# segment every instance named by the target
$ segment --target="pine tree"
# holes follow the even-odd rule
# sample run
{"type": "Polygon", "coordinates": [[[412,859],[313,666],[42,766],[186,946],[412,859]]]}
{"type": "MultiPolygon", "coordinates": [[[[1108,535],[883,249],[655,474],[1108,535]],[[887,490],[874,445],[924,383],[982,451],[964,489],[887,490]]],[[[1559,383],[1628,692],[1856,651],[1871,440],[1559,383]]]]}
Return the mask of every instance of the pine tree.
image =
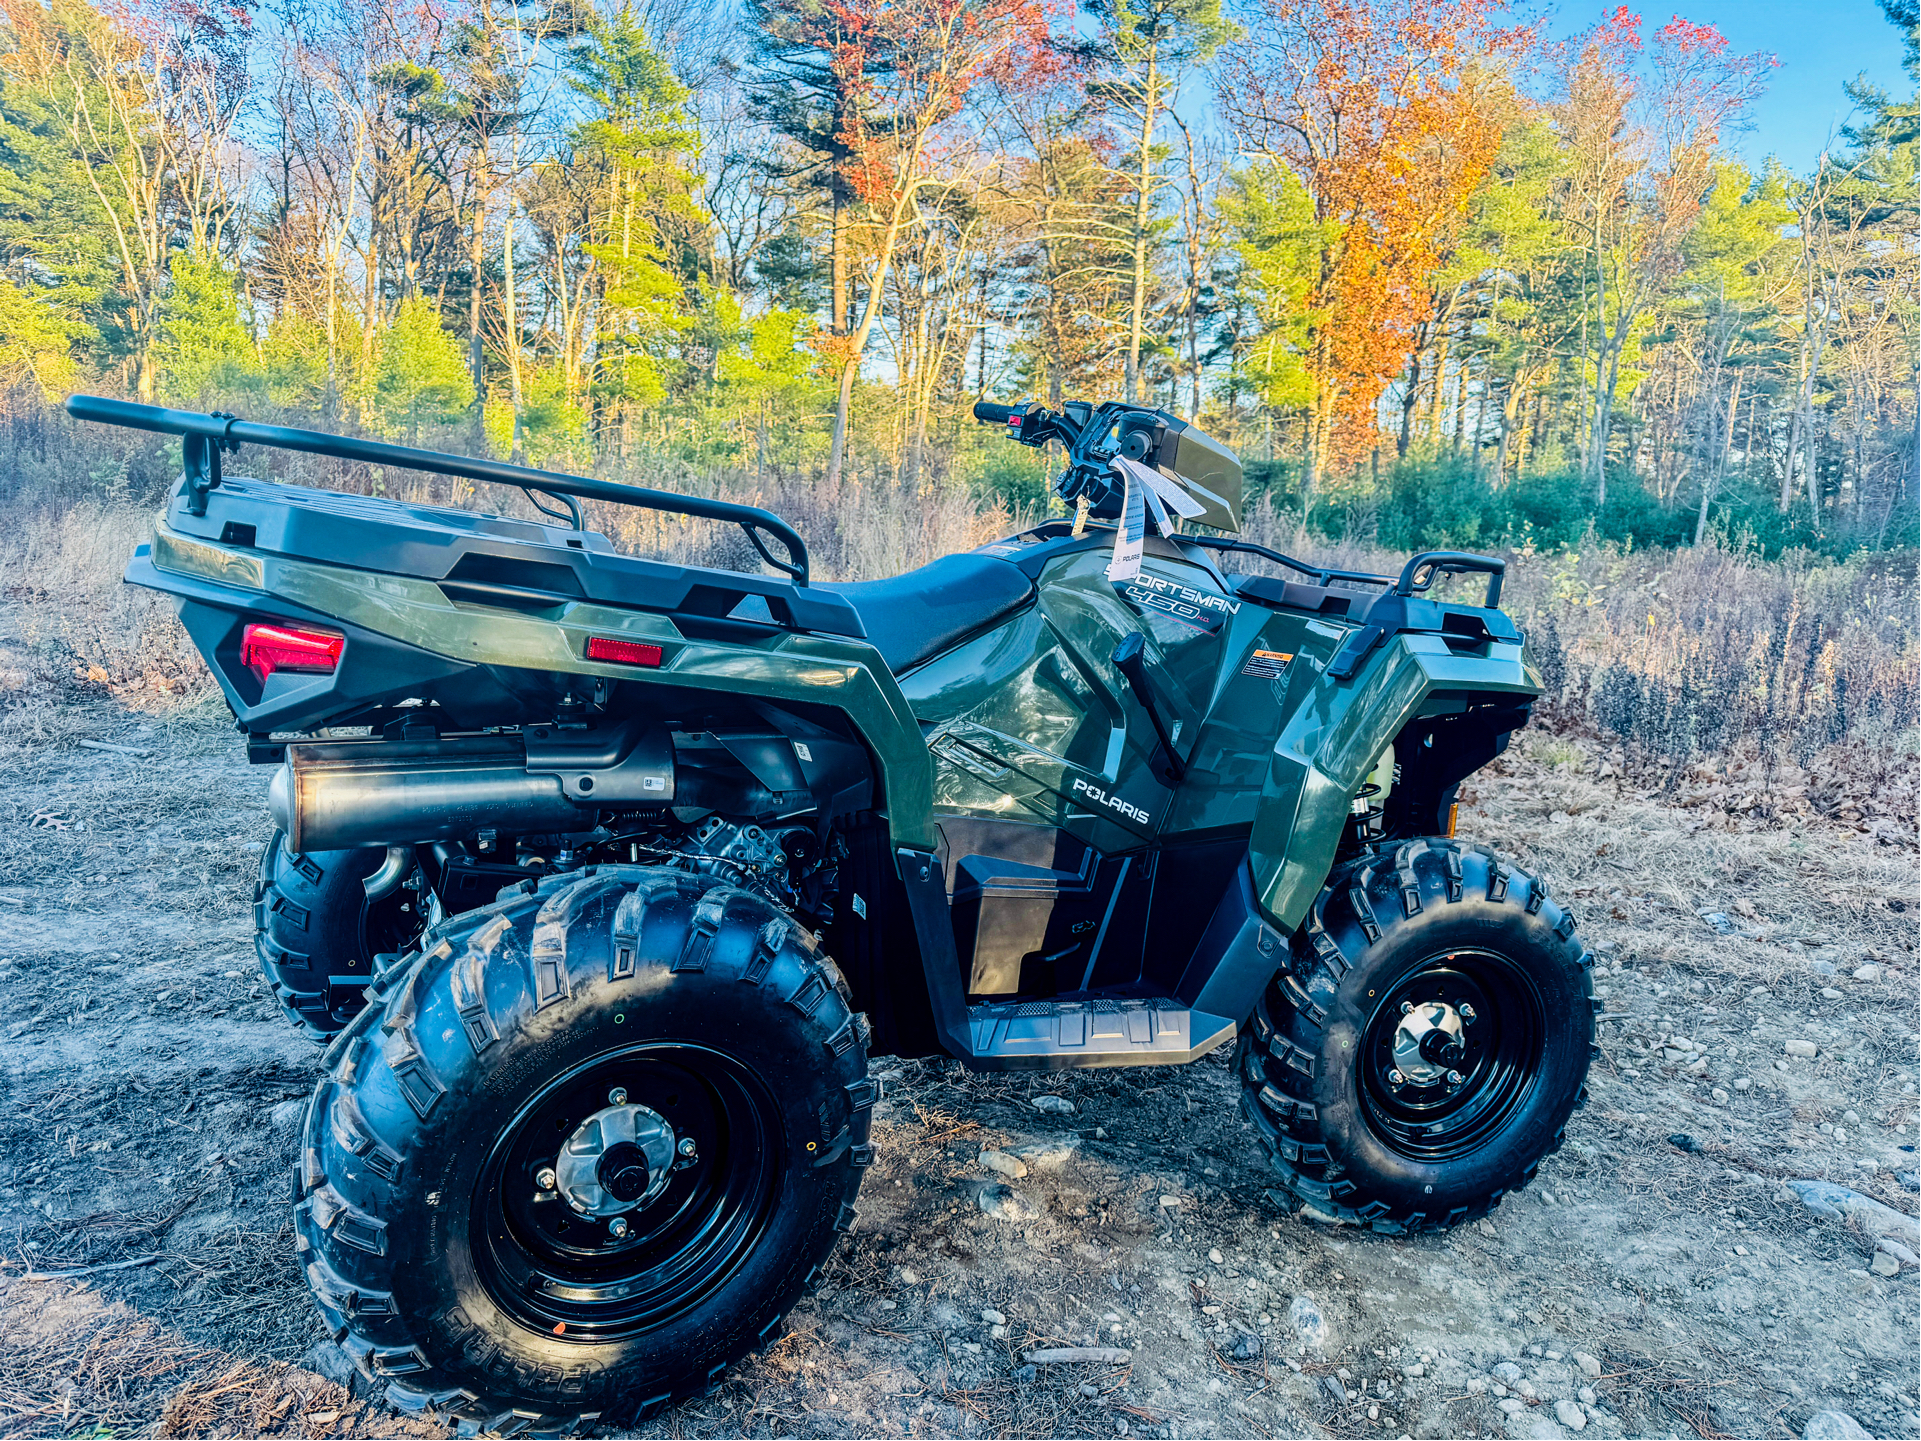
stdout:
{"type": "Polygon", "coordinates": [[[460,341],[443,327],[437,309],[429,298],[416,294],[401,302],[392,325],[381,335],[375,371],[374,407],[382,427],[390,434],[402,432],[417,440],[422,422],[447,423],[459,418],[474,401],[474,388],[460,341]]]}
{"type": "Polygon", "coordinates": [[[1263,161],[1231,175],[1218,204],[1239,260],[1238,287],[1253,300],[1259,329],[1246,338],[1245,371],[1261,403],[1277,411],[1305,409],[1314,397],[1314,381],[1307,365],[1319,316],[1314,306],[1325,227],[1316,217],[1314,201],[1297,175],[1276,161],[1263,161]]]}
{"type": "Polygon", "coordinates": [[[688,167],[699,140],[685,108],[690,94],[651,43],[634,10],[625,6],[611,18],[595,17],[569,54],[569,85],[586,101],[590,114],[572,130],[576,164],[593,187],[591,232],[580,248],[597,268],[604,303],[596,321],[594,390],[603,395],[642,405],[657,405],[667,394],[673,342],[694,323],[687,300],[698,261],[695,247],[708,222],[691,193],[698,181],[688,167]]]}
{"type": "Polygon", "coordinates": [[[164,393],[173,401],[198,403],[248,386],[260,376],[259,359],[253,338],[241,318],[233,275],[214,257],[182,252],[171,258],[169,286],[158,307],[158,336],[155,348],[164,393]]]}
{"type": "Polygon", "coordinates": [[[1131,194],[1112,224],[1127,245],[1128,343],[1125,355],[1124,398],[1131,403],[1140,399],[1140,363],[1152,302],[1154,254],[1173,227],[1161,213],[1163,194],[1173,183],[1164,170],[1171,149],[1157,137],[1186,71],[1207,62],[1221,46],[1240,35],[1239,27],[1223,19],[1219,0],[1086,0],[1085,10],[1099,28],[1097,39],[1082,52],[1097,74],[1088,92],[1114,114],[1127,133],[1127,157],[1122,168],[1131,194]]]}

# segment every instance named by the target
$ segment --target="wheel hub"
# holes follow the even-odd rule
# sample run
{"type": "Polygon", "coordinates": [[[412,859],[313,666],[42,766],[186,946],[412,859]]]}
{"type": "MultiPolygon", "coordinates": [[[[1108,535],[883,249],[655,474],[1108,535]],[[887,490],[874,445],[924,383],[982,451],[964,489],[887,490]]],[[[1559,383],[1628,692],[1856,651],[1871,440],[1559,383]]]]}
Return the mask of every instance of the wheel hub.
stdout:
{"type": "Polygon", "coordinates": [[[666,1188],[675,1162],[677,1139],[666,1118],[648,1107],[635,1104],[613,1104],[591,1114],[568,1137],[555,1161],[556,1188],[568,1207],[582,1216],[607,1218],[645,1206],[666,1188]]]}
{"type": "Polygon", "coordinates": [[[1466,1056],[1463,1018],[1453,1006],[1437,999],[1412,1004],[1405,1008],[1393,1037],[1392,1052],[1394,1067],[1407,1085],[1430,1086],[1459,1078],[1458,1068],[1466,1056]]]}

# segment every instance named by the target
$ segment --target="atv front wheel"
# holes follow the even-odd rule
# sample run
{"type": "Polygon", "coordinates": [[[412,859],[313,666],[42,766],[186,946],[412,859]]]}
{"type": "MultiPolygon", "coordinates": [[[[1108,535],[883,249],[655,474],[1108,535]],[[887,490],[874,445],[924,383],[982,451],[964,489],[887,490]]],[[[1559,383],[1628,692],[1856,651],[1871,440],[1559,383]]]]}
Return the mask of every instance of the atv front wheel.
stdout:
{"type": "Polygon", "coordinates": [[[370,901],[363,884],[386,860],[385,850],[367,849],[302,854],[293,852],[277,829],[263,855],[254,891],[255,948],[261,970],[288,1020],[314,1041],[325,1044],[365,1006],[364,991],[374,977],[374,956],[409,950],[422,927],[414,891],[402,889],[370,901]]]}
{"type": "Polygon", "coordinates": [[[1482,850],[1432,838],[1389,847],[1337,869],[1292,944],[1289,963],[1262,996],[1239,1044],[1244,1107],[1289,1198],[1324,1220],[1368,1225],[1387,1233],[1450,1227],[1485,1214],[1509,1191],[1527,1185],[1544,1156],[1561,1146],[1568,1117],[1582,1094],[1594,1032],[1590,959],[1574,935],[1574,917],[1548,897],[1546,883],[1482,850]]]}
{"type": "Polygon", "coordinates": [[[770,1341],[854,1213],[877,1086],[866,1078],[866,1020],[850,1011],[844,981],[807,932],[757,896],[706,877],[643,867],[609,867],[550,878],[436,927],[419,953],[382,974],[373,1003],[336,1042],[306,1117],[295,1224],[305,1276],[333,1336],[396,1406],[479,1431],[553,1433],[590,1418],[621,1426],[711,1385],[727,1366],[770,1341]]]}

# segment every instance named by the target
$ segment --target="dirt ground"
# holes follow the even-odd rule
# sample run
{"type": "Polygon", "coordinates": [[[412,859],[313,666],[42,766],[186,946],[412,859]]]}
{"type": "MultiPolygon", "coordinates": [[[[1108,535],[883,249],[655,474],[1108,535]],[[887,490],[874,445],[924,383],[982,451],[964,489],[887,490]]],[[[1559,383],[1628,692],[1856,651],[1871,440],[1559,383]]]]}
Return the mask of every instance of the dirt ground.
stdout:
{"type": "MultiPolygon", "coordinates": [[[[890,1085],[854,1232],[778,1347],[646,1429],[647,1435],[1186,1436],[1797,1436],[1820,1409],[1847,1411],[1875,1436],[1915,1436],[1919,1416],[1916,1251],[1917,879],[1912,849],[1815,827],[1739,830],[1626,793],[1574,744],[1534,737],[1477,782],[1460,829],[1547,873],[1602,958],[1606,1014],[1588,1102],[1533,1186],[1463,1233],[1389,1240],[1288,1217],[1271,1201],[1224,1052],[1187,1068],[980,1078],[940,1064],[877,1061],[890,1085]],[[1784,1182],[1835,1181],[1901,1212],[1878,1259],[1872,1218],[1809,1210],[1784,1182]],[[1028,1365],[1037,1347],[1115,1347],[1114,1361],[1028,1365]],[[978,1158],[985,1148],[1022,1154],[1025,1176],[989,1175],[978,1158]]],[[[148,717],[102,701],[15,711],[0,748],[0,1436],[432,1434],[346,1386],[294,1266],[287,1200],[294,1128],[320,1054],[287,1027],[256,980],[247,909],[266,829],[264,771],[245,767],[223,713],[202,705],[148,717]],[[82,748],[83,738],[150,754],[82,748]]]]}

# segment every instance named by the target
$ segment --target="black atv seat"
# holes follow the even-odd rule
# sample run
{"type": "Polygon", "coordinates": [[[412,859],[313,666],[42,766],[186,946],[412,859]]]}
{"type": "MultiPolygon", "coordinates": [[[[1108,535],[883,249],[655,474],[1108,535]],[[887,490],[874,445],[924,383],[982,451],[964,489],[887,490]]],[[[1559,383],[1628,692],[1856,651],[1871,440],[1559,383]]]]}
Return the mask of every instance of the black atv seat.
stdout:
{"type": "Polygon", "coordinates": [[[867,632],[868,638],[895,674],[917,665],[1030,601],[1035,585],[1016,565],[998,558],[969,553],[951,554],[917,569],[887,579],[858,583],[821,584],[814,588],[837,594],[854,606],[867,632]]]}

